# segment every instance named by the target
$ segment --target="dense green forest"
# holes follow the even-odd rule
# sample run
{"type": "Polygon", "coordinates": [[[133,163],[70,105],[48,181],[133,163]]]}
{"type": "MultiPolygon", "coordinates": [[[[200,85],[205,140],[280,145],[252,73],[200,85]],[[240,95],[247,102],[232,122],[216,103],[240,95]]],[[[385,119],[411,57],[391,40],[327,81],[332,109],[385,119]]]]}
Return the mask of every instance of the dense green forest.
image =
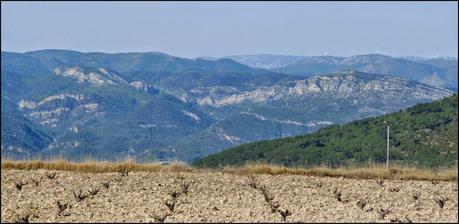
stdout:
{"type": "Polygon", "coordinates": [[[369,163],[367,162],[382,163],[386,161],[386,128],[384,121],[390,123],[390,159],[396,163],[421,167],[430,167],[447,166],[457,164],[458,144],[458,95],[454,95],[435,102],[420,104],[395,113],[387,114],[383,116],[359,120],[343,125],[334,125],[323,128],[316,132],[310,134],[267,141],[260,141],[231,148],[195,161],[193,165],[200,167],[215,167],[229,165],[242,165],[248,162],[260,162],[287,166],[310,167],[324,164],[333,167],[369,163]]]}

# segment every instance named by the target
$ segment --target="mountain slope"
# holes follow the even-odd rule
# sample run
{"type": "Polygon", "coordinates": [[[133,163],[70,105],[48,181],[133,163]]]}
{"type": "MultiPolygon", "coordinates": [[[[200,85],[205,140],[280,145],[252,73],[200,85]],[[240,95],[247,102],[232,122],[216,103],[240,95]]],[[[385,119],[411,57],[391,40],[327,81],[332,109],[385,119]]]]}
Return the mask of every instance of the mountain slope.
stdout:
{"type": "MultiPolygon", "coordinates": [[[[446,81],[451,82],[455,82],[457,83],[458,71],[458,62],[457,58],[434,58],[432,59],[419,60],[416,62],[420,63],[427,64],[439,67],[445,69],[446,73],[446,81]]],[[[452,89],[453,89],[457,90],[457,86],[456,84],[456,88],[454,88],[454,85],[450,85],[452,89]]]]}
{"type": "Polygon", "coordinates": [[[15,158],[25,158],[34,155],[53,141],[45,127],[35,124],[22,115],[20,113],[12,102],[2,96],[1,115],[1,155],[6,157],[15,158]]]}
{"type": "MultiPolygon", "coordinates": [[[[12,107],[17,111],[18,119],[34,124],[39,129],[46,129],[45,134],[54,140],[50,143],[37,143],[32,154],[47,157],[61,157],[69,159],[82,159],[88,157],[113,160],[126,157],[142,160],[177,160],[190,161],[221,150],[249,142],[305,134],[331,124],[340,124],[365,117],[381,115],[423,102],[428,102],[453,94],[451,91],[392,76],[349,71],[343,71],[325,75],[309,77],[290,75],[259,69],[250,68],[228,59],[215,60],[189,59],[175,57],[160,53],[123,53],[117,54],[87,53],[59,50],[45,50],[19,54],[2,52],[2,97],[10,100],[12,107]]],[[[13,136],[15,132],[9,132],[8,136],[13,136]]]]}
{"type": "Polygon", "coordinates": [[[179,140],[174,145],[180,158],[195,158],[195,154],[201,156],[217,152],[225,148],[254,141],[299,135],[314,131],[331,124],[341,124],[362,118],[381,115],[423,102],[429,102],[452,94],[454,92],[398,78],[397,77],[349,71],[331,74],[324,76],[317,76],[302,80],[284,81],[271,86],[262,86],[252,90],[244,91],[236,88],[219,90],[219,94],[214,94],[218,90],[201,88],[188,96],[195,101],[208,113],[212,114],[218,121],[200,132],[179,140]]]}
{"type": "Polygon", "coordinates": [[[228,94],[224,94],[205,100],[211,90],[203,88],[192,91],[201,103],[205,105],[222,106],[248,103],[267,104],[282,104],[295,105],[304,103],[304,98],[331,97],[338,99],[344,98],[348,100],[351,97],[374,97],[380,99],[373,94],[378,94],[386,100],[390,100],[394,102],[395,98],[410,100],[414,98],[437,99],[444,94],[453,93],[450,91],[403,79],[396,77],[352,71],[341,71],[325,75],[315,76],[305,79],[288,80],[279,82],[273,85],[265,86],[260,86],[250,91],[236,90],[228,91],[228,94]]]}
{"type": "Polygon", "coordinates": [[[391,126],[390,140],[391,144],[391,161],[414,164],[421,166],[436,166],[451,165],[457,162],[458,146],[458,96],[454,95],[432,103],[420,104],[402,111],[378,117],[359,120],[340,126],[336,125],[324,128],[312,134],[268,141],[256,142],[225,150],[220,153],[208,156],[200,160],[195,161],[194,165],[202,167],[211,167],[229,165],[240,165],[250,161],[266,162],[290,166],[311,166],[323,164],[334,166],[356,163],[361,164],[369,161],[384,162],[386,150],[385,145],[385,130],[384,121],[388,121],[391,126]]]}
{"type": "MultiPolygon", "coordinates": [[[[457,71],[454,76],[454,63],[447,64],[448,68],[440,62],[432,61],[426,61],[422,62],[390,57],[388,56],[376,54],[369,55],[358,55],[347,57],[319,56],[311,57],[306,57],[303,59],[275,70],[279,72],[290,74],[306,75],[307,76],[315,74],[326,74],[340,70],[347,69],[371,73],[395,75],[406,79],[419,81],[431,85],[457,89],[457,71]]],[[[457,60],[456,62],[456,70],[457,68],[457,60]]]]}

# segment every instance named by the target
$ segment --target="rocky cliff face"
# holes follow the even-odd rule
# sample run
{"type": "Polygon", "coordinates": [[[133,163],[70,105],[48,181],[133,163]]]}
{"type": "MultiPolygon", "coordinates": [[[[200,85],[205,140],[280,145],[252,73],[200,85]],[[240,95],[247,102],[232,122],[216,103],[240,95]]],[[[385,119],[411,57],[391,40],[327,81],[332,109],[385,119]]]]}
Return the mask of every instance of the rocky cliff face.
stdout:
{"type": "Polygon", "coordinates": [[[345,71],[330,75],[322,76],[315,76],[305,79],[292,81],[271,86],[261,86],[252,91],[242,91],[236,88],[230,87],[213,87],[193,89],[190,93],[196,98],[196,102],[201,105],[208,105],[217,107],[245,103],[265,103],[290,100],[294,101],[303,100],[314,97],[332,96],[338,98],[361,97],[378,97],[383,95],[384,99],[401,100],[401,99],[436,100],[452,94],[454,92],[442,88],[438,88],[415,82],[395,77],[379,75],[373,75],[359,72],[349,71],[345,71]]]}
{"type": "Polygon", "coordinates": [[[79,83],[89,83],[96,86],[107,85],[115,85],[124,84],[128,83],[114,72],[106,68],[90,69],[84,69],[79,66],[73,66],[71,67],[65,67],[63,68],[59,67],[54,69],[54,74],[59,76],[68,77],[75,79],[79,83]]]}
{"type": "Polygon", "coordinates": [[[18,109],[24,113],[27,118],[40,124],[51,128],[55,128],[59,125],[60,128],[69,129],[67,128],[75,127],[76,123],[81,123],[84,119],[82,118],[86,116],[95,117],[104,117],[104,112],[100,105],[93,99],[83,94],[72,94],[66,93],[64,94],[52,95],[47,97],[39,102],[34,102],[36,101],[22,99],[18,104],[18,109]]]}

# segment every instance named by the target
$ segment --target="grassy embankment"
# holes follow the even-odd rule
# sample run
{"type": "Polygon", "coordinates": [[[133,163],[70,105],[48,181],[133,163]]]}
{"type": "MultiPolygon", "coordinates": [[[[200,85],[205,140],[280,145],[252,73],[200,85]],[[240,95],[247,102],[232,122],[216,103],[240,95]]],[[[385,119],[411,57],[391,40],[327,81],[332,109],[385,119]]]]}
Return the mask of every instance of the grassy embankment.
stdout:
{"type": "Polygon", "coordinates": [[[10,160],[1,160],[1,170],[15,169],[24,170],[36,170],[41,169],[98,173],[103,172],[117,172],[126,170],[132,172],[140,171],[147,172],[221,172],[239,175],[258,174],[283,175],[299,175],[353,178],[358,179],[386,179],[409,180],[427,180],[450,181],[457,181],[458,177],[458,166],[433,169],[423,169],[411,167],[394,166],[387,170],[383,164],[354,167],[330,168],[325,166],[321,166],[312,168],[290,168],[266,164],[249,164],[238,167],[226,167],[215,169],[201,169],[192,167],[184,163],[176,162],[166,165],[162,165],[158,163],[136,163],[132,161],[109,162],[89,160],[84,162],[72,162],[60,159],[47,161],[35,160],[20,161],[10,160]]]}

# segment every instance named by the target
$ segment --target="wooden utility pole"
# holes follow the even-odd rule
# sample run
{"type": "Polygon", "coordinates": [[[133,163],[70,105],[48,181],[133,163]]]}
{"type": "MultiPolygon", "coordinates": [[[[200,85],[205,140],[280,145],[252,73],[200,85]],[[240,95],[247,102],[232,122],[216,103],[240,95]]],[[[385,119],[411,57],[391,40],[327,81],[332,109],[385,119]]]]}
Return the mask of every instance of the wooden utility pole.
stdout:
{"type": "Polygon", "coordinates": [[[389,123],[386,121],[384,121],[384,123],[387,127],[387,149],[386,164],[386,169],[389,170],[389,155],[390,157],[389,152],[390,148],[389,143],[390,127],[389,123]]]}
{"type": "Polygon", "coordinates": [[[389,135],[390,131],[389,130],[390,126],[388,124],[387,126],[387,152],[386,167],[388,171],[389,169],[389,157],[390,159],[389,154],[389,147],[390,149],[389,144],[389,135]]]}

